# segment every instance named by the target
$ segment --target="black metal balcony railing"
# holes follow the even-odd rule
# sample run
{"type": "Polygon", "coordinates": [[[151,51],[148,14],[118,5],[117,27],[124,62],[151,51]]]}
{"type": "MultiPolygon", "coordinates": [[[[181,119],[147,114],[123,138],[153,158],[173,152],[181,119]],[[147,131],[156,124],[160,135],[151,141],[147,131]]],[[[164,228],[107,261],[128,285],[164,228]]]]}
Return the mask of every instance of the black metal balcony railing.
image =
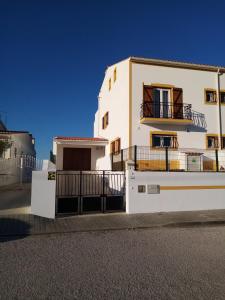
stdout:
{"type": "Polygon", "coordinates": [[[192,115],[191,104],[187,104],[181,103],[183,104],[165,103],[161,103],[143,102],[141,105],[141,118],[156,118],[175,119],[188,120],[192,120],[192,115]]]}

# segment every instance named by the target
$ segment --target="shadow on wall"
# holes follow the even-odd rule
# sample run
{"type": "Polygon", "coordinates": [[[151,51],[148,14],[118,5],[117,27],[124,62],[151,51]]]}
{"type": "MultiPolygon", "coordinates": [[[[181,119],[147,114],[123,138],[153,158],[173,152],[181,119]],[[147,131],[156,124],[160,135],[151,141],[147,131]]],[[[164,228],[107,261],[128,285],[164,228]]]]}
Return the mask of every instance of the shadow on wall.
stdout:
{"type": "Polygon", "coordinates": [[[0,243],[14,240],[21,239],[27,237],[30,233],[30,224],[26,222],[22,221],[18,219],[12,218],[6,218],[2,217],[4,218],[0,218],[0,243]]]}

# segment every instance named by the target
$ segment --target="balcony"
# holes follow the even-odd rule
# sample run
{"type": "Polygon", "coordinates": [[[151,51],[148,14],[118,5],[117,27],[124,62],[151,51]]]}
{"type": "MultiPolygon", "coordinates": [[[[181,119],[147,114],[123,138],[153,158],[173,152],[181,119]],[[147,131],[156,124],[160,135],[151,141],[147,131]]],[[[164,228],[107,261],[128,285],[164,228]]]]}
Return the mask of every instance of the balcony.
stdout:
{"type": "Polygon", "coordinates": [[[165,103],[161,103],[143,102],[141,106],[141,123],[144,124],[172,124],[185,125],[189,125],[193,124],[193,113],[191,108],[191,104],[187,104],[181,103],[183,104],[165,103]]]}

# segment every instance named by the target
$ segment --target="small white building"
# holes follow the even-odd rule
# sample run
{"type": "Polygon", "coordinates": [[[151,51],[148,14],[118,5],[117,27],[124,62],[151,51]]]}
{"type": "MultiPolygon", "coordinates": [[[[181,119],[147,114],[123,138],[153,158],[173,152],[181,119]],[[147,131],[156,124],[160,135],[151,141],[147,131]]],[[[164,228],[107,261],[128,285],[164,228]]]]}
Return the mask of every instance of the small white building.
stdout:
{"type": "Polygon", "coordinates": [[[7,159],[14,158],[18,156],[30,156],[34,157],[36,156],[35,145],[35,140],[33,136],[27,131],[17,131],[5,130],[1,130],[0,133],[0,140],[6,141],[9,143],[10,147],[3,152],[2,157],[2,158],[7,159]]]}

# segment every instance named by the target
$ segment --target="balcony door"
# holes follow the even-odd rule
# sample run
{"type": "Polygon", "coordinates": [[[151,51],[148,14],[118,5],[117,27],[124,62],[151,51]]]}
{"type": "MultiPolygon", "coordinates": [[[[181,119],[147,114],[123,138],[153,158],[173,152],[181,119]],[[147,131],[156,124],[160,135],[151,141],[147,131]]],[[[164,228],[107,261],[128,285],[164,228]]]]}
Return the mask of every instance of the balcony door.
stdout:
{"type": "Polygon", "coordinates": [[[171,117],[170,110],[169,112],[170,108],[169,104],[170,102],[170,91],[169,89],[155,88],[154,87],[153,94],[153,113],[155,118],[167,118],[171,117]]]}

